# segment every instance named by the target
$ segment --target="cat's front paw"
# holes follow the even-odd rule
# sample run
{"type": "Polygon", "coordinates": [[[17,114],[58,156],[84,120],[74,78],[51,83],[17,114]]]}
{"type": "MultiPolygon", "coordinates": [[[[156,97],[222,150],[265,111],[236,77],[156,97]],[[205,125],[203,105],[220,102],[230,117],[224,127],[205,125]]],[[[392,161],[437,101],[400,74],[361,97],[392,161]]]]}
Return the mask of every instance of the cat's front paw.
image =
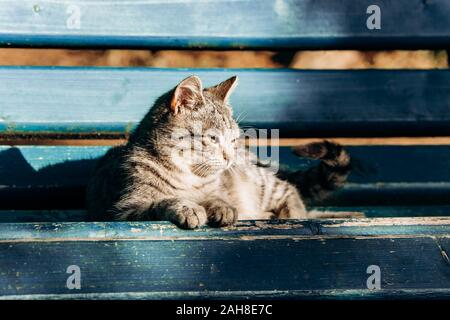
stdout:
{"type": "Polygon", "coordinates": [[[207,220],[207,215],[205,209],[201,206],[193,203],[191,204],[183,204],[178,207],[174,216],[173,214],[171,221],[181,228],[186,229],[193,229],[197,228],[206,224],[207,220]]]}
{"type": "Polygon", "coordinates": [[[221,227],[228,226],[234,224],[237,220],[238,215],[236,208],[230,206],[225,203],[218,203],[214,205],[208,206],[207,210],[208,218],[208,225],[215,227],[221,227]]]}

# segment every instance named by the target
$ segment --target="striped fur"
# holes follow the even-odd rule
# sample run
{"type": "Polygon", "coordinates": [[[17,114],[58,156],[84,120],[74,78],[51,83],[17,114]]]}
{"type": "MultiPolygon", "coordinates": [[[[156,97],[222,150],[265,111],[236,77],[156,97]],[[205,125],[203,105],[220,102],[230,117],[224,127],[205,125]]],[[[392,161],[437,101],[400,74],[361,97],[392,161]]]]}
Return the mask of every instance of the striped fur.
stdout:
{"type": "MultiPolygon", "coordinates": [[[[227,100],[237,83],[236,76],[212,88],[203,89],[200,78],[193,76],[182,81],[176,88],[161,96],[133,133],[126,145],[113,148],[100,160],[87,189],[87,206],[93,220],[168,220],[183,228],[194,228],[207,224],[218,227],[234,224],[237,219],[304,218],[331,217],[332,213],[308,212],[296,187],[288,181],[281,179],[272,171],[258,165],[255,156],[239,145],[239,129],[227,100]]],[[[322,159],[322,170],[339,167],[349,158],[343,150],[336,154],[339,146],[326,142],[321,145],[308,145],[305,149],[297,148],[296,153],[322,159]]],[[[317,189],[299,186],[299,190],[306,195],[320,193],[317,189]]],[[[301,179],[315,181],[314,174],[307,173],[301,179]]],[[[296,177],[293,182],[298,182],[300,178],[296,177]]],[[[331,186],[316,182],[321,186],[331,186]]]]}
{"type": "Polygon", "coordinates": [[[308,203],[313,201],[317,202],[325,199],[337,189],[344,185],[351,170],[351,162],[350,157],[341,145],[328,141],[323,141],[295,147],[293,151],[296,155],[317,160],[321,160],[318,165],[305,171],[287,172],[280,172],[279,176],[295,185],[299,190],[304,201],[308,203]]]}

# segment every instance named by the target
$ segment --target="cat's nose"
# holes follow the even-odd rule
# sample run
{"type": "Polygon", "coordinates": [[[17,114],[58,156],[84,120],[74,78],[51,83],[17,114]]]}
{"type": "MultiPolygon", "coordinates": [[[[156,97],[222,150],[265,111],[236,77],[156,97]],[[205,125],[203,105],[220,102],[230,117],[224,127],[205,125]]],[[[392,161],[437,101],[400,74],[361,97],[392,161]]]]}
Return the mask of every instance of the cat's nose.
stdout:
{"type": "Polygon", "coordinates": [[[223,159],[228,162],[229,162],[229,160],[230,158],[226,152],[223,152],[223,159]]]}

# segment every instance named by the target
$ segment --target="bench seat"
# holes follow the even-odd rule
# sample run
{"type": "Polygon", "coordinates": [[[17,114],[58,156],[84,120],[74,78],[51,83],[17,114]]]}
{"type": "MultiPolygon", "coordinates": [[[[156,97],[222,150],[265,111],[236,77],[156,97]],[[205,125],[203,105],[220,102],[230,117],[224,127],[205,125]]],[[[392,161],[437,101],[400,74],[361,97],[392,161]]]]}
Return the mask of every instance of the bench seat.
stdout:
{"type": "Polygon", "coordinates": [[[248,221],[222,230],[206,228],[193,231],[181,230],[167,222],[113,222],[91,223],[80,222],[0,224],[0,298],[5,299],[255,299],[376,299],[398,298],[410,299],[450,297],[450,262],[446,253],[450,246],[450,218],[382,218],[354,220],[318,221],[248,221]],[[80,290],[68,290],[65,286],[67,276],[66,267],[76,264],[82,271],[82,285],[80,290]],[[381,265],[382,290],[368,290],[366,284],[368,276],[366,268],[372,265],[381,265]]]}

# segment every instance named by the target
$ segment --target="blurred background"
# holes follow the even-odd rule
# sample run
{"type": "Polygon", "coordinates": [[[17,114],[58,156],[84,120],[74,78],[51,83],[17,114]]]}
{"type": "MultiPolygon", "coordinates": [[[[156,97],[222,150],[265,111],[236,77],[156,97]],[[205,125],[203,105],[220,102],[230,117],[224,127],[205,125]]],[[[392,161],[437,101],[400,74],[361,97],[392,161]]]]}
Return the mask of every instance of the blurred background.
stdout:
{"type": "Polygon", "coordinates": [[[137,50],[76,50],[54,49],[0,49],[0,65],[64,66],[103,66],[126,67],[136,66],[182,68],[186,67],[207,68],[284,68],[307,69],[365,69],[369,68],[384,69],[436,69],[448,68],[448,53],[444,50],[433,51],[429,50],[405,51],[300,51],[296,52],[238,51],[173,51],[167,50],[159,51],[137,50]]]}

